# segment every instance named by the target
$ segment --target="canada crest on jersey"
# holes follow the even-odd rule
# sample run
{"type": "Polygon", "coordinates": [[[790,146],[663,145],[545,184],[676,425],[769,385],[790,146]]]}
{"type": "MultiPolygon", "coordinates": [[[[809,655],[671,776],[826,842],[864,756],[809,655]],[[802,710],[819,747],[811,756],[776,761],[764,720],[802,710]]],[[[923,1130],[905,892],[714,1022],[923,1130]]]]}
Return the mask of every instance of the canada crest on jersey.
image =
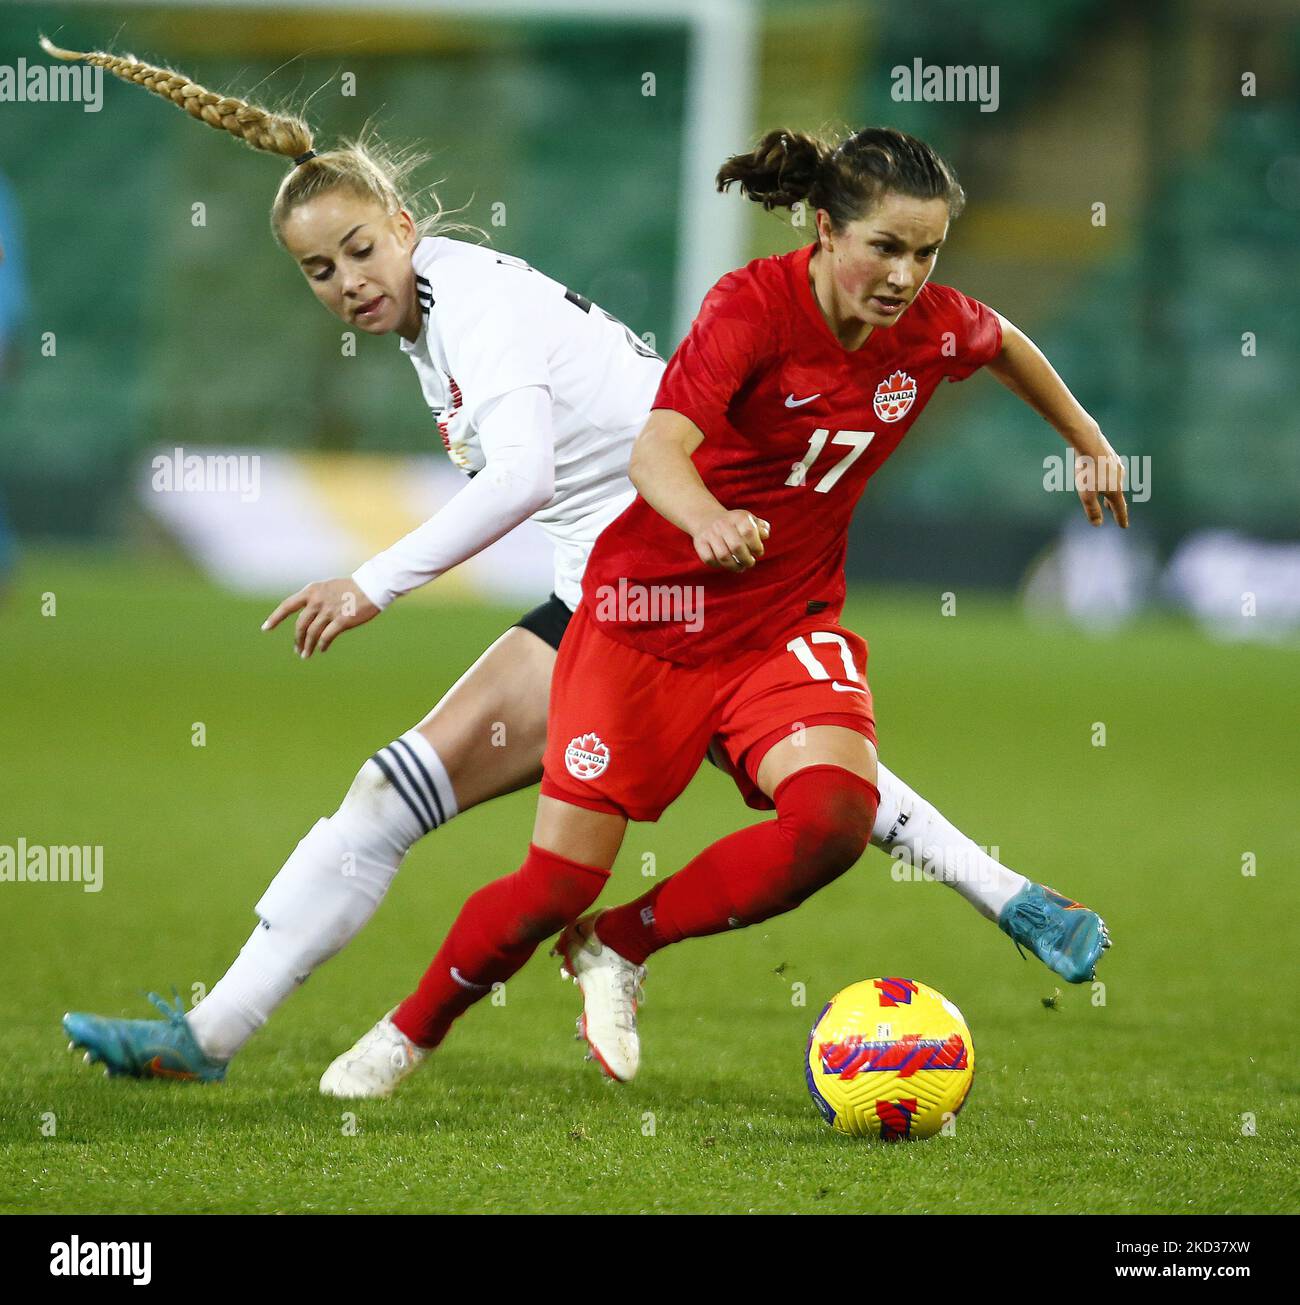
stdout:
{"type": "Polygon", "coordinates": [[[896,371],[880,383],[875,392],[873,403],[877,418],[885,422],[894,422],[900,420],[910,409],[917,395],[917,384],[911,376],[901,371],[896,371]]]}

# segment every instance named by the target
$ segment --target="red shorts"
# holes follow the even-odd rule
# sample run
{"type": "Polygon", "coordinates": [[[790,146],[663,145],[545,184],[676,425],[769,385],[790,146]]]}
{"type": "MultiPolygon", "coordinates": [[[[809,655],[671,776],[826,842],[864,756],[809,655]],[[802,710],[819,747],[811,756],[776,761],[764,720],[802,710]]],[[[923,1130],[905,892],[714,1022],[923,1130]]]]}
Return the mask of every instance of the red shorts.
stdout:
{"type": "Polygon", "coordinates": [[[636,821],[655,821],[686,787],[715,739],[746,804],[759,810],[774,806],[756,785],[758,766],[773,745],[805,727],[834,724],[855,730],[876,743],[872,699],[865,677],[868,644],[859,636],[834,623],[814,622],[783,634],[771,647],[700,667],[680,666],[616,641],[601,630],[584,605],[578,608],[560,646],[552,682],[541,794],[594,810],[620,813],[636,821]]]}

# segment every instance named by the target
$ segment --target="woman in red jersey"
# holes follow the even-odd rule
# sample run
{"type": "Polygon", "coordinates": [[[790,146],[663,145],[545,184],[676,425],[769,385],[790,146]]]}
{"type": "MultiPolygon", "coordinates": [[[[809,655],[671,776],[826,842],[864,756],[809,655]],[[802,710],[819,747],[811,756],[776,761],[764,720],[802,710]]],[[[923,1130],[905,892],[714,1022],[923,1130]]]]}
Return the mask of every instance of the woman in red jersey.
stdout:
{"type": "MultiPolygon", "coordinates": [[[[776,819],[732,832],[635,902],[573,923],[557,947],[584,995],[583,1033],[606,1073],[626,1081],[637,1069],[636,1001],[646,956],[670,943],[756,923],[791,909],[852,866],[866,847],[878,804],[875,734],[865,640],[841,625],[847,525],[867,482],[900,442],[942,379],[961,380],[984,366],[1055,428],[1089,467],[1117,524],[1127,525],[1119,461],[1098,427],[1029,339],[989,307],[928,279],[964,195],[950,167],[925,143],[892,129],[865,129],[835,147],[797,132],[771,132],[752,152],[730,158],[717,177],[769,209],[803,204],[816,211],[816,242],[792,254],[757,260],[718,281],[669,365],[630,464],[639,497],[599,536],[584,578],[583,601],[562,643],[553,678],[543,784],[532,845],[521,869],[472,895],[398,1022],[423,1048],[437,1045],[459,1013],[521,967],[541,940],[577,918],[602,890],[630,820],[656,820],[684,789],[714,740],[749,805],[776,811],[776,819]]],[[[998,919],[1005,930],[1074,982],[1090,978],[1108,938],[1099,915],[1035,883],[1018,909],[998,919]]],[[[1094,525],[1103,520],[1098,492],[1084,489],[1080,497],[1094,525]]]]}

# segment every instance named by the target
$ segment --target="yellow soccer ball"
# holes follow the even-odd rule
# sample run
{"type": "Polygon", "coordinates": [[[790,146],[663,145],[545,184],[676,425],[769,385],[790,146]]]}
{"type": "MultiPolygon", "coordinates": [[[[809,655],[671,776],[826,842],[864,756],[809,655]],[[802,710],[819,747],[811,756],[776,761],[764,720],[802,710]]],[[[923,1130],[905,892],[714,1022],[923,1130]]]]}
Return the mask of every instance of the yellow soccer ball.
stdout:
{"type": "Polygon", "coordinates": [[[841,1133],[892,1140],[930,1137],[961,1110],[973,1082],[974,1050],[970,1032],[959,1009],[939,992],[912,979],[878,978],[855,983],[835,995],[823,1009],[810,1034],[805,1063],[808,1090],[825,1121],[841,1133]]]}

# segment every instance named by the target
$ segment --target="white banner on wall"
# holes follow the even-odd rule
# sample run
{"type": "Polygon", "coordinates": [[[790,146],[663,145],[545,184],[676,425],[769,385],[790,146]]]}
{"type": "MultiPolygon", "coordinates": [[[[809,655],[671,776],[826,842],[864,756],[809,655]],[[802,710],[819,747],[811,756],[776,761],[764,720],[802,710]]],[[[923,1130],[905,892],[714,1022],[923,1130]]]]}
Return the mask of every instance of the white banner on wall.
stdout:
{"type": "MultiPolygon", "coordinates": [[[[467,483],[465,477],[437,455],[404,457],[370,454],[310,454],[250,449],[184,446],[156,449],[142,465],[136,497],[142,506],[215,581],[235,592],[280,597],[313,580],[350,575],[359,565],[429,518],[467,483]]],[[[529,604],[540,602],[551,592],[553,559],[550,541],[535,524],[527,521],[486,550],[403,601],[464,599],[529,604]]]]}

